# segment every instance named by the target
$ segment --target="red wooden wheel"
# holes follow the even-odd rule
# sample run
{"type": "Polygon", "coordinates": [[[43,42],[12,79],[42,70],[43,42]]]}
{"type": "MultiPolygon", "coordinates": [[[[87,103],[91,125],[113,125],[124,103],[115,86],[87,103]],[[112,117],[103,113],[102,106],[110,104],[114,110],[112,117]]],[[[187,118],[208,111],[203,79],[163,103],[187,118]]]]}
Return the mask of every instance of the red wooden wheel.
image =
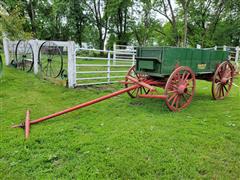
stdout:
{"type": "Polygon", "coordinates": [[[165,100],[168,107],[171,111],[179,111],[186,107],[191,103],[195,88],[196,83],[195,76],[193,72],[189,67],[181,66],[174,70],[173,72],[168,79],[168,80],[165,87],[165,95],[167,96],[166,100],[165,100]]]}
{"type": "Polygon", "coordinates": [[[212,95],[215,100],[224,99],[225,96],[229,96],[228,95],[231,89],[233,80],[234,72],[234,67],[229,62],[225,61],[226,62],[221,63],[216,70],[214,76],[213,75],[212,88],[212,95]]]}
{"type": "MultiPolygon", "coordinates": [[[[143,81],[146,80],[147,76],[142,74],[137,73],[136,70],[135,65],[131,67],[126,75],[127,76],[131,76],[132,77],[139,80],[139,81],[143,81]]],[[[127,92],[128,94],[131,98],[135,98],[140,94],[147,94],[149,93],[149,89],[148,89],[144,87],[141,87],[137,88],[127,92]]],[[[126,76],[125,80],[125,87],[127,88],[133,84],[135,83],[131,82],[126,76]]]]}

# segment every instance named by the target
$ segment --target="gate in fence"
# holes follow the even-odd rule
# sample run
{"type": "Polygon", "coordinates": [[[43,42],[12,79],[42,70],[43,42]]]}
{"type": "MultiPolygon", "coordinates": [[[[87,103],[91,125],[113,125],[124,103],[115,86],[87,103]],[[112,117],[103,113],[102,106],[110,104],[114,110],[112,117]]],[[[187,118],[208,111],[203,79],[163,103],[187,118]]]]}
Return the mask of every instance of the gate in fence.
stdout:
{"type": "Polygon", "coordinates": [[[135,61],[135,53],[125,53],[121,52],[121,55],[126,55],[126,58],[122,58],[118,56],[116,56],[116,51],[104,50],[88,49],[82,48],[78,48],[76,51],[77,56],[76,57],[76,86],[91,85],[102,84],[113,83],[118,82],[124,78],[129,68],[134,65],[135,61]]]}

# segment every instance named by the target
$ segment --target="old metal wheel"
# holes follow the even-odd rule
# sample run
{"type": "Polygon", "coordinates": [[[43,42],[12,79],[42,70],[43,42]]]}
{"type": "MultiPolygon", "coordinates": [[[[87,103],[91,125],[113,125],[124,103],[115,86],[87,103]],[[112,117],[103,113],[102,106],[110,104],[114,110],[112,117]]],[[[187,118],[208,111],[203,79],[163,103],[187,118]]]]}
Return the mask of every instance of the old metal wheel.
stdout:
{"type": "Polygon", "coordinates": [[[30,72],[32,70],[34,62],[34,58],[33,51],[31,44],[27,41],[26,41],[21,40],[17,43],[15,52],[16,60],[16,65],[15,65],[17,68],[27,72],[30,72]]]}
{"type": "Polygon", "coordinates": [[[222,63],[217,67],[217,68],[214,74],[212,82],[212,95],[215,100],[225,99],[224,98],[226,95],[227,97],[231,89],[233,80],[234,72],[234,68],[230,62],[226,61],[222,63]]]}
{"type": "Polygon", "coordinates": [[[194,94],[196,83],[195,75],[191,69],[189,67],[181,66],[174,70],[173,72],[168,79],[168,80],[165,86],[165,94],[167,97],[165,101],[168,108],[172,111],[179,111],[187,107],[191,102],[194,94]]]}
{"type": "MultiPolygon", "coordinates": [[[[142,74],[137,73],[136,70],[135,65],[131,67],[126,75],[127,76],[130,76],[134,78],[139,80],[140,81],[146,80],[147,76],[142,74]]],[[[128,94],[131,98],[135,98],[140,94],[147,94],[149,93],[149,89],[148,89],[144,87],[140,87],[138,88],[137,88],[133,90],[127,92],[128,94]]],[[[133,84],[135,83],[131,83],[131,82],[126,76],[125,80],[125,87],[127,88],[133,84]]]]}
{"type": "Polygon", "coordinates": [[[49,77],[56,78],[60,75],[61,75],[63,68],[63,61],[62,52],[58,46],[53,42],[49,41],[47,41],[42,44],[39,49],[38,60],[41,70],[44,76],[49,77]]]}

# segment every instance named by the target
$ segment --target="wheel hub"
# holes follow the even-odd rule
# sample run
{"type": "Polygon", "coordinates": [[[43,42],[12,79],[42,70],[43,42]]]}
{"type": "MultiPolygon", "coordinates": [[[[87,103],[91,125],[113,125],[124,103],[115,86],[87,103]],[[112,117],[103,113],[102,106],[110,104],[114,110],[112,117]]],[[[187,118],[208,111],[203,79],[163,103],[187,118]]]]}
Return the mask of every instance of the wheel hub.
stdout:
{"type": "Polygon", "coordinates": [[[182,84],[178,86],[178,91],[177,89],[178,94],[183,94],[187,92],[187,86],[183,84],[182,84]]]}
{"type": "Polygon", "coordinates": [[[221,84],[225,85],[226,83],[227,85],[228,78],[224,77],[221,79],[221,84]]]}
{"type": "Polygon", "coordinates": [[[51,59],[46,60],[49,62],[50,62],[53,60],[51,59]]]}

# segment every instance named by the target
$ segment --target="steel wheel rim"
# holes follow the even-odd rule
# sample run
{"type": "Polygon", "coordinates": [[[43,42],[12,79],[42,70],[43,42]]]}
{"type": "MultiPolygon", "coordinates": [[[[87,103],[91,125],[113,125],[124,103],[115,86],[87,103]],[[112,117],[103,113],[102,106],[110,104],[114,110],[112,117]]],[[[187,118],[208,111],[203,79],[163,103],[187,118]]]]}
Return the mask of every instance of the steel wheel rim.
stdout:
{"type": "Polygon", "coordinates": [[[222,63],[221,63],[216,70],[213,77],[212,86],[212,95],[215,100],[221,100],[228,96],[232,86],[234,73],[234,69],[232,65],[228,62],[226,61],[222,63]]]}
{"type": "Polygon", "coordinates": [[[59,48],[54,42],[48,41],[49,42],[45,42],[40,46],[39,51],[38,57],[38,61],[40,65],[41,71],[42,72],[44,76],[48,77],[57,78],[62,73],[63,67],[63,59],[61,50],[59,48]]]}
{"type": "MultiPolygon", "coordinates": [[[[139,94],[148,94],[150,90],[145,88],[146,87],[141,87],[137,88],[127,92],[128,94],[131,98],[135,98],[138,97],[139,94]]],[[[136,66],[135,65],[131,67],[128,72],[126,76],[129,76],[130,76],[139,80],[140,81],[142,81],[146,79],[147,77],[147,76],[137,73],[135,69],[136,66]]],[[[131,86],[129,82],[130,82],[127,77],[125,79],[125,88],[129,88],[127,87],[131,86]]],[[[134,84],[133,82],[132,84],[134,84]]]]}
{"type": "Polygon", "coordinates": [[[16,47],[16,66],[17,68],[27,72],[30,72],[32,70],[34,62],[34,58],[33,51],[31,44],[27,41],[20,40],[17,44],[16,47]]]}
{"type": "Polygon", "coordinates": [[[167,105],[168,108],[172,111],[179,111],[185,108],[190,105],[191,102],[194,95],[195,90],[196,82],[195,76],[193,72],[189,67],[184,67],[182,66],[176,69],[175,69],[173,73],[169,77],[165,87],[165,95],[167,95],[167,97],[165,101],[167,105]]]}

